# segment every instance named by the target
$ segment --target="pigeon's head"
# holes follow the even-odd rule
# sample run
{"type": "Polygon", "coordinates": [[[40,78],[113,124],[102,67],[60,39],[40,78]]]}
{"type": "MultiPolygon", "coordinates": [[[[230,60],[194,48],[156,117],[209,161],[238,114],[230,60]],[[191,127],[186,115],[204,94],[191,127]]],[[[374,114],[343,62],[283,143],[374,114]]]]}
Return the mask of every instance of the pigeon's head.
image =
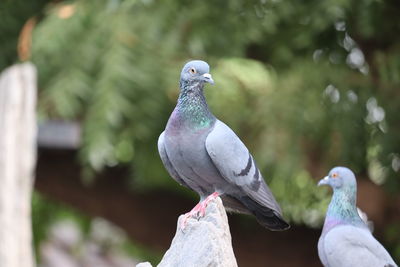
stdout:
{"type": "Polygon", "coordinates": [[[181,73],[180,82],[186,84],[195,84],[202,85],[205,83],[215,84],[210,73],[209,72],[209,66],[206,62],[199,60],[194,60],[185,64],[183,68],[181,73]]]}
{"type": "Polygon", "coordinates": [[[328,185],[332,187],[334,189],[347,188],[351,188],[356,187],[356,181],[354,173],[349,169],[345,167],[335,167],[329,172],[328,176],[325,177],[319,181],[318,186],[324,185],[328,185]]]}

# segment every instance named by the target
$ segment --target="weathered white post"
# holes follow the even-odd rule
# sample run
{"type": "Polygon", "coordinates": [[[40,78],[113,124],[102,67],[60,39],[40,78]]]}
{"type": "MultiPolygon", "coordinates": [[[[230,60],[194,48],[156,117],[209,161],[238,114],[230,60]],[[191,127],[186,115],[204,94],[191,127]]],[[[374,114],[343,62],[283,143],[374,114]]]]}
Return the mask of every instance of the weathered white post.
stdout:
{"type": "Polygon", "coordinates": [[[0,267],[33,267],[35,263],[33,255],[31,220],[31,199],[34,177],[34,168],[36,160],[36,108],[37,86],[36,69],[32,63],[23,63],[7,68],[0,76],[0,267]]]}

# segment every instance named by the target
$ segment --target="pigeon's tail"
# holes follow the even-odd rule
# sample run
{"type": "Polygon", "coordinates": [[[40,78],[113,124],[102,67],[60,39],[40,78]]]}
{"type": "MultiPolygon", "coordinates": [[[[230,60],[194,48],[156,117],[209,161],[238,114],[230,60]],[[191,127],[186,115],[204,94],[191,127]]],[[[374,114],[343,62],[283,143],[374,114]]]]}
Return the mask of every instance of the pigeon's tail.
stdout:
{"type": "Polygon", "coordinates": [[[239,198],[239,201],[251,211],[256,217],[258,222],[263,226],[270,230],[277,231],[288,230],[290,226],[282,217],[277,211],[261,205],[249,197],[247,196],[243,196],[239,198]]]}

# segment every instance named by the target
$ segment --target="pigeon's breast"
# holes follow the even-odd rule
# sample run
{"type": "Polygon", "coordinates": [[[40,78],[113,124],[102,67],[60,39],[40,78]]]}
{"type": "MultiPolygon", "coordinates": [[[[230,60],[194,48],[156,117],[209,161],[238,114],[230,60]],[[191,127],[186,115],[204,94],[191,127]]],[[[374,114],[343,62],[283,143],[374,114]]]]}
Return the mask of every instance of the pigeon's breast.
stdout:
{"type": "Polygon", "coordinates": [[[324,242],[324,235],[322,235],[319,240],[318,243],[318,254],[320,259],[324,266],[328,266],[327,259],[325,251],[324,242]]]}
{"type": "Polygon", "coordinates": [[[215,191],[223,181],[223,179],[211,160],[206,150],[205,141],[209,133],[212,129],[214,125],[210,127],[200,128],[193,128],[183,122],[175,121],[170,119],[165,132],[165,145],[168,156],[173,166],[188,186],[203,196],[207,195],[215,191]]]}

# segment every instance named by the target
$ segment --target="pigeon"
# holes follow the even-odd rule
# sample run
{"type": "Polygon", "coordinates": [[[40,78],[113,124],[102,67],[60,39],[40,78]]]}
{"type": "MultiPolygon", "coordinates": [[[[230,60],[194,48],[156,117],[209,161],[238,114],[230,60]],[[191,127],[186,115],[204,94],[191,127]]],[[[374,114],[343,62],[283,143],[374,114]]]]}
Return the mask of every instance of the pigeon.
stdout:
{"type": "Polygon", "coordinates": [[[355,177],[353,173],[350,169],[343,167],[335,167],[330,171],[328,176],[319,181],[318,186],[325,185],[330,185],[333,189],[333,196],[328,208],[321,236],[318,243],[318,252],[320,259],[324,266],[329,267],[374,267],[379,266],[384,267],[396,267],[396,264],[386,250],[373,236],[367,225],[358,214],[356,203],[356,194],[357,186],[355,177]]]}
{"type": "Polygon", "coordinates": [[[207,82],[213,86],[214,82],[209,71],[209,66],[205,61],[195,60],[187,63],[182,69],[180,79],[180,92],[176,106],[169,118],[165,129],[158,138],[158,148],[161,159],[169,174],[180,184],[200,194],[200,201],[189,213],[185,214],[181,227],[184,228],[186,220],[191,217],[200,218],[205,215],[205,209],[208,203],[220,196],[225,207],[229,211],[247,214],[253,214],[261,225],[271,230],[284,230],[289,228],[289,224],[283,219],[281,209],[264,180],[253,157],[243,143],[231,129],[224,123],[216,118],[210,111],[202,90],[207,82]]]}

